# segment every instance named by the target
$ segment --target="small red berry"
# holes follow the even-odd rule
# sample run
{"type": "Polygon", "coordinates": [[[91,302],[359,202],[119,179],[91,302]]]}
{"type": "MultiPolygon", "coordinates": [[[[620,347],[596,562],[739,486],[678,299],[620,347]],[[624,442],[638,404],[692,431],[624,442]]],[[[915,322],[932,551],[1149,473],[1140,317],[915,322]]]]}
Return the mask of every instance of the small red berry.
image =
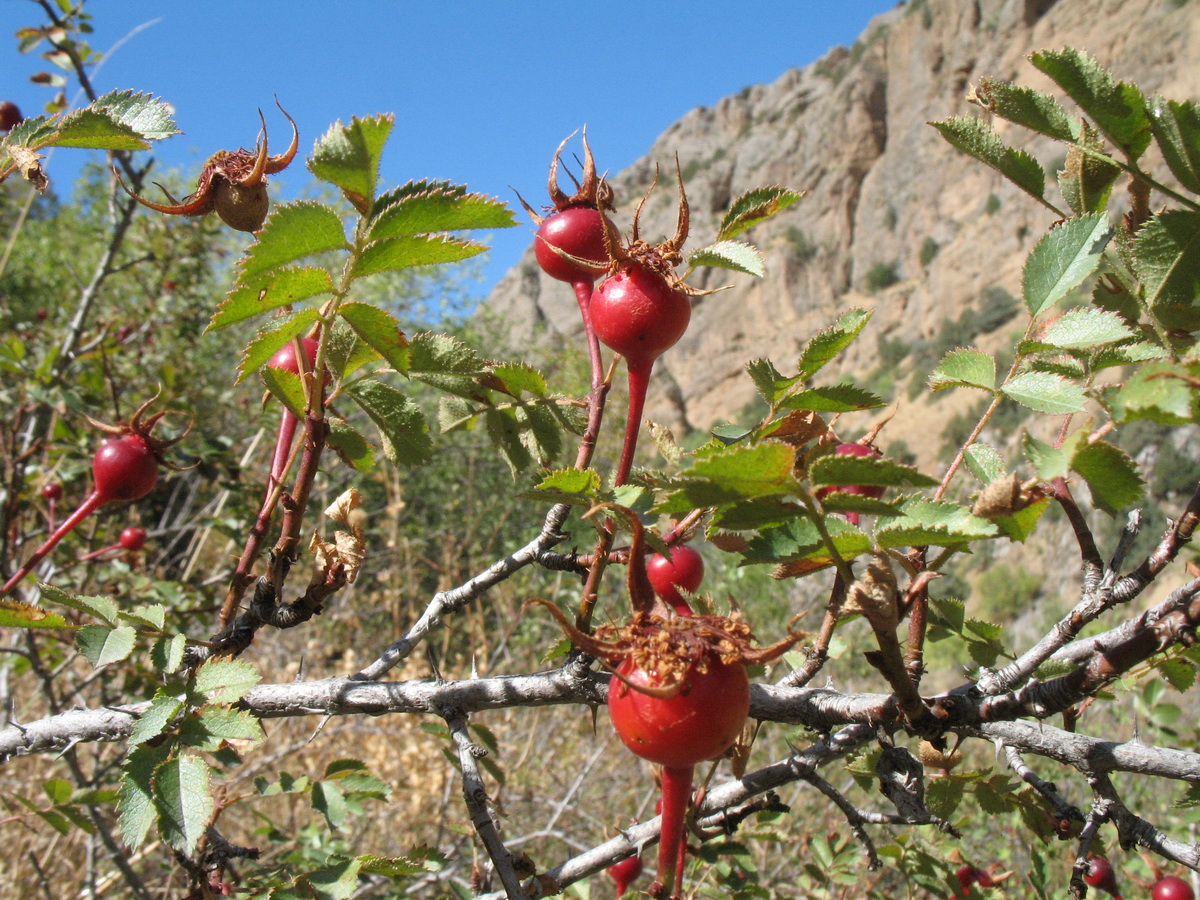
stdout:
{"type": "Polygon", "coordinates": [[[43,498],[50,501],[56,501],[62,498],[63,490],[61,484],[54,482],[50,482],[43,485],[40,492],[43,498]]]}
{"type": "Polygon", "coordinates": [[[96,493],[103,497],[102,502],[139,499],[149,493],[156,483],[158,477],[159,461],[150,443],[141,434],[133,433],[123,437],[105,440],[95,453],[93,460],[93,475],[96,493]]]}
{"type": "Polygon", "coordinates": [[[572,283],[579,281],[594,282],[599,273],[608,265],[609,261],[604,242],[604,229],[602,213],[594,207],[574,206],[553,213],[543,220],[537,231],[535,241],[535,253],[538,263],[545,273],[556,280],[572,283]],[[588,261],[591,266],[583,266],[560,254],[556,250],[578,259],[588,261]]]}
{"type": "Polygon", "coordinates": [[[607,871],[616,883],[616,898],[622,897],[631,884],[642,874],[643,864],[640,856],[634,855],[618,862],[609,867],[607,871]]]}
{"type": "MultiPolygon", "coordinates": [[[[299,365],[296,357],[294,342],[290,341],[271,357],[267,364],[268,367],[283,370],[295,374],[299,374],[299,365]]],[[[312,338],[302,338],[301,342],[310,368],[316,356],[318,347],[318,341],[312,338]]]]}
{"type": "Polygon", "coordinates": [[[44,321],[48,318],[49,314],[47,310],[43,308],[39,308],[35,310],[35,316],[38,321],[44,321]]]}
{"type": "Polygon", "coordinates": [[[129,551],[135,551],[140,549],[145,545],[147,537],[147,532],[143,529],[139,527],[129,527],[122,531],[119,538],[119,544],[122,549],[129,551]]]}
{"type": "Polygon", "coordinates": [[[1088,863],[1088,869],[1084,876],[1084,880],[1087,884],[1107,892],[1115,896],[1119,896],[1119,890],[1116,883],[1115,872],[1110,862],[1105,857],[1092,857],[1088,863]]]}
{"type": "Polygon", "coordinates": [[[631,366],[641,365],[648,367],[683,336],[690,321],[691,303],[686,294],[669,284],[665,278],[639,265],[627,265],[605,280],[593,294],[590,311],[597,336],[606,346],[625,357],[631,366]]]}
{"type": "Polygon", "coordinates": [[[1158,881],[1153,887],[1152,900],[1196,900],[1192,887],[1183,879],[1176,876],[1166,876],[1158,881]]]}
{"type": "Polygon", "coordinates": [[[702,582],[704,575],[704,564],[700,553],[688,545],[680,545],[670,548],[670,558],[658,554],[653,555],[647,563],[647,573],[656,594],[666,603],[672,606],[680,615],[691,615],[692,611],[689,603],[677,588],[682,588],[690,594],[695,594],[702,582]]]}
{"type": "Polygon", "coordinates": [[[702,673],[695,664],[688,671],[677,694],[668,698],[655,697],[641,692],[636,687],[657,688],[662,682],[656,673],[643,670],[630,658],[619,665],[609,687],[609,709],[615,728],[625,744],[635,755],[667,767],[683,768],[718,757],[733,745],[740,734],[749,711],[750,691],[745,665],[738,663],[727,664],[715,659],[705,660],[706,670],[702,673]]]}
{"type": "Polygon", "coordinates": [[[23,117],[18,107],[12,101],[2,101],[0,104],[0,131],[6,132],[10,130],[22,121],[23,117]]]}

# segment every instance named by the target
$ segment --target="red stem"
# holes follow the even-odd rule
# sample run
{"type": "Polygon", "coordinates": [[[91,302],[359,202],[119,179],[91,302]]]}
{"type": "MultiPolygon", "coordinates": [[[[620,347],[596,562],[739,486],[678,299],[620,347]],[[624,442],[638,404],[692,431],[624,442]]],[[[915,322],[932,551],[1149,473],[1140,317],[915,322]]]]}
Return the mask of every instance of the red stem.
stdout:
{"type": "Polygon", "coordinates": [[[680,887],[684,857],[684,827],[687,809],[690,801],[694,766],[680,767],[670,767],[664,766],[662,770],[662,805],[660,838],[656,879],[650,890],[651,895],[657,897],[669,897],[673,900],[680,897],[680,887]]]}
{"type": "Polygon", "coordinates": [[[78,561],[82,562],[94,559],[102,555],[111,551],[124,549],[119,542],[112,545],[99,549],[78,557],[78,561]]]}
{"type": "Polygon", "coordinates": [[[37,566],[61,540],[85,518],[106,502],[107,498],[94,489],[81,505],[58,528],[16,573],[0,589],[0,596],[7,594],[37,566]]]}
{"type": "Polygon", "coordinates": [[[298,418],[285,408],[283,412],[271,465],[270,476],[268,483],[268,494],[275,485],[282,482],[298,422],[298,418]]]}
{"type": "Polygon", "coordinates": [[[629,389],[629,409],[624,444],[615,482],[615,487],[626,483],[631,469],[654,360],[635,362],[626,358],[629,389]]]}
{"type": "Polygon", "coordinates": [[[604,379],[604,372],[600,350],[599,341],[594,331],[590,314],[590,302],[594,289],[594,280],[581,280],[572,283],[580,309],[588,346],[589,357],[591,368],[591,387],[593,392],[599,389],[604,379]]]}

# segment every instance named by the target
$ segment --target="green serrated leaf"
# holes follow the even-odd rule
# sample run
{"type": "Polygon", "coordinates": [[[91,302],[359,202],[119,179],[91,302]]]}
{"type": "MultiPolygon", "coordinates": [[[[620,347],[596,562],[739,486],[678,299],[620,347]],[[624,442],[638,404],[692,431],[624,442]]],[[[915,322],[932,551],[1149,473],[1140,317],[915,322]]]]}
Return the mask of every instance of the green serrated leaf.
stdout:
{"type": "Polygon", "coordinates": [[[1196,393],[1190,382],[1190,374],[1185,367],[1170,362],[1158,362],[1140,367],[1125,385],[1119,389],[1113,402],[1114,420],[1121,422],[1145,419],[1167,425],[1186,424],[1195,420],[1195,405],[1196,393]]]}
{"type": "Polygon", "coordinates": [[[1182,186],[1193,193],[1200,193],[1200,109],[1191,101],[1180,102],[1156,96],[1147,102],[1148,119],[1155,139],[1170,170],[1182,186]]]}
{"type": "Polygon", "coordinates": [[[40,583],[42,599],[95,617],[110,625],[116,625],[118,611],[117,603],[109,596],[88,596],[73,594],[47,583],[40,583]]]}
{"type": "Polygon", "coordinates": [[[1184,210],[1168,210],[1155,216],[1141,228],[1135,247],[1135,270],[1143,285],[1145,302],[1161,322],[1169,328],[1194,330],[1200,327],[1200,219],[1200,213],[1184,210]]]}
{"type": "Polygon", "coordinates": [[[1003,634],[1003,627],[983,620],[971,618],[967,620],[965,624],[966,630],[987,642],[994,642],[999,640],[1003,634]]]}
{"type": "Polygon", "coordinates": [[[1138,363],[1164,359],[1168,354],[1163,348],[1157,345],[1145,342],[1131,342],[1120,346],[1103,348],[1091,356],[1088,363],[1094,373],[1110,367],[1124,366],[1138,363]]]}
{"type": "Polygon", "coordinates": [[[991,355],[975,348],[963,348],[948,352],[928,379],[928,383],[934,391],[959,386],[980,388],[989,391],[995,390],[996,362],[991,355]]]}
{"type": "Polygon", "coordinates": [[[804,193],[777,186],[764,186],[749,191],[736,198],[723,218],[718,233],[718,240],[729,240],[795,203],[802,197],[804,193]]]}
{"type": "MultiPolygon", "coordinates": [[[[318,320],[319,314],[316,309],[306,309],[281,319],[273,319],[271,326],[259,332],[243,352],[235,384],[240,384],[251,374],[261,370],[271,358],[294,338],[307,333],[318,320]]],[[[302,413],[304,405],[302,388],[298,407],[302,413]]],[[[286,373],[294,377],[298,386],[300,377],[294,373],[286,373]]]]}
{"type": "Polygon", "coordinates": [[[830,453],[814,461],[808,470],[809,477],[814,487],[849,485],[919,488],[936,486],[938,481],[910,466],[903,465],[887,458],[871,456],[861,457],[830,453]]]}
{"type": "Polygon", "coordinates": [[[501,201],[478,194],[469,194],[465,187],[445,182],[414,181],[381,195],[375,203],[368,236],[372,240],[403,235],[424,234],[453,231],[512,227],[517,224],[513,211],[501,201]]]}
{"type": "Polygon", "coordinates": [[[1086,402],[1086,393],[1082,387],[1058,375],[1045,372],[1029,371],[1017,375],[1000,387],[1005,395],[1019,403],[1036,411],[1054,415],[1063,415],[1082,411],[1086,402]]]}
{"type": "Polygon", "coordinates": [[[734,503],[716,508],[710,521],[710,529],[732,531],[746,530],[759,531],[768,527],[782,525],[805,514],[804,509],[794,502],[786,500],[778,496],[769,496],[734,503]]]}
{"type": "Polygon", "coordinates": [[[142,843],[157,817],[154,805],[152,780],[154,772],[166,759],[171,750],[169,743],[158,747],[136,747],[130,754],[125,764],[118,794],[119,827],[123,841],[132,849],[137,849],[142,843]]]}
{"type": "Polygon", "coordinates": [[[368,473],[373,470],[375,462],[374,451],[367,439],[355,428],[339,421],[331,420],[329,433],[326,439],[327,446],[336,452],[340,459],[360,473],[368,473]]]}
{"type": "Polygon", "coordinates": [[[802,379],[802,375],[785,378],[768,359],[756,359],[748,363],[746,368],[758,391],[769,406],[774,407],[779,398],[783,396],[790,387],[802,379]]]}
{"type": "Polygon", "coordinates": [[[378,353],[358,337],[354,331],[344,322],[336,322],[329,332],[326,349],[326,362],[334,382],[340,382],[364,365],[381,360],[378,353]]]}
{"type": "MultiPolygon", "coordinates": [[[[833,565],[833,557],[813,522],[806,518],[797,518],[781,526],[763,529],[750,543],[744,554],[744,564],[775,563],[779,568],[777,574],[794,577],[808,574],[833,565]]],[[[842,519],[833,517],[825,520],[825,526],[842,559],[848,560],[871,550],[871,540],[860,530],[842,519]]]]}
{"type": "Polygon", "coordinates": [[[214,807],[208,766],[199,758],[185,755],[169,760],[158,767],[153,776],[153,795],[160,833],[167,844],[188,855],[193,851],[211,819],[214,807]]]}
{"type": "Polygon", "coordinates": [[[1079,134],[1078,121],[1067,112],[1057,100],[1042,92],[989,78],[982,78],[974,93],[974,99],[991,112],[1026,128],[1044,134],[1062,142],[1072,143],[1079,134]]]}
{"type": "Polygon", "coordinates": [[[372,379],[361,381],[346,391],[372,420],[378,429],[385,454],[391,462],[412,465],[423,463],[431,457],[433,448],[427,421],[419,406],[404,394],[378,381],[372,379]]]}
{"type": "Polygon", "coordinates": [[[852,309],[840,317],[838,321],[831,326],[818,332],[810,341],[801,355],[798,365],[798,371],[804,379],[810,378],[825,365],[834,359],[857,338],[873,314],[873,310],[852,309]]]}
{"type": "MultiPolygon", "coordinates": [[[[527,363],[503,363],[492,367],[490,374],[500,383],[496,387],[512,397],[518,397],[524,392],[540,398],[545,398],[549,390],[544,377],[537,369],[527,363]]],[[[492,386],[490,380],[488,386],[492,386]]]]}
{"type": "Polygon", "coordinates": [[[563,469],[546,473],[534,489],[542,491],[554,491],[567,494],[576,494],[594,498],[599,495],[602,485],[600,477],[594,470],[563,469]]]}
{"type": "Polygon", "coordinates": [[[469,376],[481,375],[487,370],[484,362],[473,349],[449,335],[433,333],[421,333],[412,337],[409,344],[411,373],[430,373],[469,376]]]}
{"type": "Polygon", "coordinates": [[[883,516],[896,516],[904,514],[902,510],[898,505],[859,494],[836,489],[822,498],[822,505],[827,512],[850,513],[883,516]]]}
{"type": "Polygon", "coordinates": [[[169,695],[160,689],[153,698],[150,706],[136,721],[128,739],[131,747],[161,735],[184,706],[183,700],[177,696],[169,695]]]}
{"type": "Polygon", "coordinates": [[[438,416],[439,430],[444,433],[462,429],[469,430],[475,427],[480,413],[484,407],[477,406],[458,396],[444,396],[439,399],[439,412],[438,416]]]}
{"type": "Polygon", "coordinates": [[[487,249],[485,245],[475,242],[438,235],[403,235],[397,237],[380,239],[367,245],[354,265],[353,276],[359,277],[416,266],[460,261],[476,255],[487,249]]]}
{"type": "Polygon", "coordinates": [[[264,367],[259,370],[260,377],[267,390],[281,402],[291,414],[300,419],[304,418],[306,402],[302,380],[299,375],[285,370],[268,367],[264,367]]]}
{"type": "Polygon", "coordinates": [[[52,146],[86,149],[131,151],[149,149],[150,144],[132,128],[102,111],[92,108],[84,108],[70,113],[63,118],[51,142],[52,146]]]}
{"type": "Polygon", "coordinates": [[[303,258],[336,250],[349,250],[341,218],[333,208],[313,201],[298,201],[279,206],[271,212],[246,255],[239,263],[237,287],[262,288],[270,274],[303,258]]]}
{"type": "Polygon", "coordinates": [[[381,154],[394,123],[394,116],[389,114],[360,119],[355,116],[347,127],[338,121],[318,141],[308,162],[308,168],[316,177],[341,188],[353,205],[364,215],[371,208],[374,198],[381,154]]]}
{"type": "Polygon", "coordinates": [[[871,392],[848,383],[836,385],[816,387],[790,394],[777,405],[779,409],[805,410],[820,412],[846,412],[876,408],[887,405],[885,401],[871,392]]]}
{"type": "Polygon", "coordinates": [[[961,601],[950,598],[930,598],[930,604],[931,620],[953,634],[961,635],[965,626],[965,606],[961,601]]]}
{"type": "Polygon", "coordinates": [[[312,784],[311,801],[313,808],[322,814],[330,828],[337,830],[344,824],[348,813],[344,794],[336,784],[328,781],[319,781],[312,784]]]}
{"type": "Polygon", "coordinates": [[[180,737],[183,743],[203,752],[216,752],[228,741],[247,741],[255,744],[263,738],[262,728],[257,718],[248,711],[215,707],[206,707],[196,716],[185,719],[180,730],[180,737]]]}
{"type": "Polygon", "coordinates": [[[1037,501],[1009,516],[1002,516],[991,519],[1011,541],[1024,542],[1034,532],[1041,517],[1051,502],[1045,498],[1037,501]]]}
{"type": "Polygon", "coordinates": [[[440,868],[432,853],[424,858],[394,857],[385,858],[371,855],[356,857],[360,863],[362,873],[392,878],[396,878],[436,871],[440,868]]]}
{"type": "Polygon", "coordinates": [[[119,612],[118,616],[122,621],[154,631],[162,631],[165,625],[166,617],[165,607],[160,604],[138,606],[126,612],[119,612]]]}
{"type": "Polygon", "coordinates": [[[964,794],[965,784],[963,780],[952,776],[947,776],[929,780],[925,795],[926,807],[932,815],[942,819],[949,820],[953,817],[960,804],[964,794]]]}
{"type": "Polygon", "coordinates": [[[1026,458],[1042,481],[1050,481],[1066,475],[1069,467],[1070,458],[1066,450],[1053,447],[1040,441],[1026,433],[1023,438],[1023,450],[1026,458]]]}
{"type": "Polygon", "coordinates": [[[0,627],[31,628],[67,628],[71,627],[61,616],[34,605],[6,598],[0,598],[0,627]]]}
{"type": "Polygon", "coordinates": [[[493,408],[484,411],[484,422],[489,436],[502,453],[514,477],[520,472],[530,467],[533,463],[533,459],[523,438],[521,425],[514,410],[493,408]]]}
{"type": "Polygon", "coordinates": [[[177,670],[182,662],[184,651],[186,647],[186,637],[182,634],[160,636],[151,649],[151,662],[158,671],[163,674],[172,674],[177,670]]]}
{"type": "Polygon", "coordinates": [[[394,369],[402,374],[407,372],[410,358],[407,340],[395,318],[381,308],[361,302],[348,302],[339,307],[339,313],[361,339],[394,369]]]}
{"type": "Polygon", "coordinates": [[[1087,53],[1071,48],[1055,51],[1042,51],[1030,55],[1031,62],[1060,86],[1095,123],[1104,134],[1130,157],[1135,160],[1145,151],[1151,138],[1150,125],[1146,114],[1144,97],[1135,85],[1116,81],[1087,53]]]}
{"type": "Polygon", "coordinates": [[[286,267],[277,270],[261,279],[255,286],[234,288],[220,305],[206,329],[211,332],[265,313],[315,297],[332,293],[333,287],[329,274],[325,270],[309,267],[286,267]]]}
{"type": "Polygon", "coordinates": [[[261,680],[261,676],[255,668],[248,663],[237,660],[209,659],[196,671],[188,693],[196,695],[200,703],[229,704],[241,699],[245,694],[261,680]]]}
{"type": "Polygon", "coordinates": [[[1116,313],[1084,307],[1070,311],[1050,322],[1039,338],[1042,342],[1061,349],[1088,349],[1134,337],[1134,332],[1116,313]]]}
{"type": "Polygon", "coordinates": [[[1197,680],[1197,671],[1195,666],[1185,659],[1181,658],[1169,658],[1158,661],[1155,665],[1155,669],[1170,683],[1173,688],[1181,693],[1190,690],[1197,680]]]}
{"type": "Polygon", "coordinates": [[[562,436],[558,421],[547,406],[543,404],[522,404],[515,411],[520,428],[523,443],[540,465],[547,466],[562,452],[562,436]]]}
{"type": "Polygon", "coordinates": [[[1120,449],[1103,441],[1095,441],[1078,448],[1071,460],[1071,469],[1083,477],[1089,487],[1094,504],[1109,514],[1114,515],[1123,508],[1136,502],[1142,497],[1144,482],[1133,461],[1120,449]]]}
{"type": "Polygon", "coordinates": [[[1059,187],[1073,212],[1077,214],[1105,210],[1114,183],[1122,174],[1120,167],[1098,155],[1106,152],[1106,147],[1096,132],[1084,121],[1078,146],[1072,146],[1068,152],[1064,168],[1058,175],[1059,187]]]}
{"type": "Polygon", "coordinates": [[[120,124],[128,127],[147,140],[160,140],[181,133],[172,117],[172,106],[149,95],[125,90],[106,92],[89,105],[91,109],[102,110],[120,124]]]}
{"type": "Polygon", "coordinates": [[[974,117],[952,117],[943,121],[931,123],[952,146],[994,169],[1017,186],[1039,200],[1043,200],[1045,187],[1045,173],[1040,163],[1027,152],[1006,146],[988,125],[974,117]]]}
{"type": "Polygon", "coordinates": [[[81,654],[96,668],[126,659],[134,648],[137,633],[132,627],[120,626],[115,628],[99,625],[86,625],[79,630],[76,637],[77,646],[81,654]]]}
{"type": "Polygon", "coordinates": [[[875,537],[881,547],[918,546],[926,545],[951,546],[965,542],[993,537],[999,533],[997,526],[991,521],[972,515],[969,509],[950,502],[919,499],[908,500],[903,504],[904,516],[889,520],[876,529],[875,537]]]}
{"type": "Polygon", "coordinates": [[[761,253],[752,245],[742,242],[723,240],[691,252],[688,257],[689,266],[694,267],[704,266],[722,268],[740,272],[761,278],[765,273],[765,264],[761,253]]]}
{"type": "Polygon", "coordinates": [[[964,460],[970,472],[980,481],[985,484],[990,484],[1006,473],[1006,469],[1003,460],[998,452],[991,446],[985,443],[977,441],[965,450],[964,460]]]}
{"type": "Polygon", "coordinates": [[[1113,232],[1106,216],[1099,212],[1076,217],[1065,222],[1042,237],[1028,256],[1023,272],[1022,287],[1026,305],[1032,315],[1036,316],[1050,306],[1062,299],[1098,268],[1104,251],[1113,232]]]}
{"type": "Polygon", "coordinates": [[[735,446],[718,455],[700,459],[678,479],[672,482],[672,490],[667,500],[656,509],[661,512],[669,512],[674,509],[689,510],[706,506],[719,506],[745,499],[789,492],[792,485],[792,472],[796,450],[781,444],[765,443],[752,447],[735,446]]]}

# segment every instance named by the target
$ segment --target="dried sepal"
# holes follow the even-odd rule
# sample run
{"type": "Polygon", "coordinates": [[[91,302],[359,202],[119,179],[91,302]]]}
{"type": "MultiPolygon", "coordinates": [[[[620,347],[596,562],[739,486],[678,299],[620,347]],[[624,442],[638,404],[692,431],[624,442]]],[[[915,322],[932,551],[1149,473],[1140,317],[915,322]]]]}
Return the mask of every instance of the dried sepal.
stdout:
{"type": "Polygon", "coordinates": [[[261,226],[267,211],[268,202],[264,176],[282,171],[292,162],[298,149],[298,129],[294,120],[276,100],[277,106],[293,127],[292,139],[285,152],[276,156],[269,155],[265,118],[259,109],[262,126],[254,150],[218,151],[207,160],[198,178],[196,189],[181,201],[177,201],[162,185],[158,185],[171,203],[159,203],[138,195],[126,186],[118,170],[112,167],[118,183],[125,192],[141,205],[165,214],[199,216],[215,211],[226,223],[239,230],[255,232],[261,226]]]}
{"type": "Polygon", "coordinates": [[[190,432],[195,420],[189,415],[187,425],[181,433],[170,439],[163,439],[152,434],[154,428],[165,417],[176,411],[166,409],[146,416],[146,412],[161,394],[161,385],[154,395],[142,404],[134,413],[127,422],[112,424],[101,422],[85,415],[85,418],[92,427],[115,437],[136,434],[142,437],[157,459],[159,463],[174,471],[181,471],[189,467],[181,467],[168,462],[163,455],[164,451],[183,440],[190,432]]]}

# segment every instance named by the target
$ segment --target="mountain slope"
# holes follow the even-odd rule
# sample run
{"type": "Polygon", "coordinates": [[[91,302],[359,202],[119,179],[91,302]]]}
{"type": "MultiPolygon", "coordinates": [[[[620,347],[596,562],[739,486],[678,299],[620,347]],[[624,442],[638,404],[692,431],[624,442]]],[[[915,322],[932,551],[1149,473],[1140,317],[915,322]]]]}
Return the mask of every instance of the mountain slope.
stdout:
{"type": "MultiPolygon", "coordinates": [[[[660,165],[665,175],[642,215],[645,236],[673,232],[676,192],[667,176],[678,153],[693,210],[693,246],[700,246],[715,234],[717,215],[734,195],[761,184],[777,183],[807,191],[804,200],[749,235],[768,255],[766,279],[718,275],[734,288],[696,300],[688,335],[660,361],[647,413],[678,430],[736,419],[755,394],[742,366],[752,357],[770,357],[785,371],[812,334],[850,306],[873,307],[875,319],[843,364],[887,390],[906,381],[922,383],[940,353],[969,342],[987,346],[1005,339],[1004,323],[1014,314],[1024,254],[1052,222],[1050,214],[993,172],[955,152],[926,122],[980,111],[965,101],[970,87],[985,75],[1048,90],[1051,84],[1023,58],[1034,50],[1072,46],[1088,51],[1120,78],[1175,98],[1200,97],[1200,3],[1170,0],[914,0],[876,18],[852,48],[836,48],[806,68],[789,71],[769,85],[751,87],[711,108],[696,108],[665,131],[644,158],[612,178],[624,224],[660,165]]],[[[508,324],[514,344],[526,344],[540,329],[568,336],[582,332],[572,291],[540,274],[530,252],[498,285],[486,305],[508,324]]],[[[887,437],[904,440],[920,458],[937,451],[927,438],[975,399],[960,391],[923,416],[899,416],[887,437]]],[[[1015,132],[1009,137],[1057,169],[1049,144],[1015,132]]]]}

